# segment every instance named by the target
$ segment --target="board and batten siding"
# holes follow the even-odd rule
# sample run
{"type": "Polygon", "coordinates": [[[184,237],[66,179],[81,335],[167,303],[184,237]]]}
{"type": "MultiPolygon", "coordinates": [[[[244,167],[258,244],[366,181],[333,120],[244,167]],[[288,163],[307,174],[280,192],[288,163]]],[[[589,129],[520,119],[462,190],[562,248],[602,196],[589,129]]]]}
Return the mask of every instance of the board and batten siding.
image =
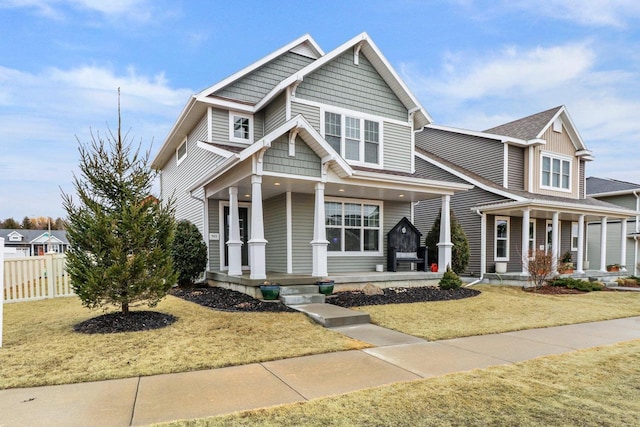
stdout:
{"type": "Polygon", "coordinates": [[[264,223],[264,228],[265,238],[268,242],[266,248],[266,265],[269,272],[287,273],[287,232],[286,209],[286,194],[279,195],[263,201],[264,223]]]}
{"type": "Polygon", "coordinates": [[[304,176],[320,177],[321,173],[321,160],[313,150],[300,138],[296,136],[295,147],[295,156],[289,156],[289,144],[288,135],[283,135],[272,142],[271,148],[266,151],[264,156],[263,165],[264,171],[292,174],[304,176]]]}
{"type": "MultiPolygon", "coordinates": [[[[225,237],[219,233],[220,228],[219,206],[220,200],[208,199],[208,213],[209,229],[210,233],[218,233],[220,240],[217,241],[213,240],[209,240],[209,267],[210,271],[221,271],[220,260],[220,243],[225,237]]],[[[205,240],[210,236],[204,236],[205,240]]]]}
{"type": "Polygon", "coordinates": [[[429,128],[425,128],[415,134],[415,142],[416,146],[443,158],[481,176],[499,185],[503,185],[504,177],[504,152],[503,143],[490,139],[429,128]]]}
{"type": "Polygon", "coordinates": [[[329,105],[333,105],[352,110],[408,122],[408,111],[402,103],[361,51],[359,58],[359,65],[355,65],[353,51],[350,49],[305,77],[296,90],[297,97],[329,105]]]}
{"type": "MultiPolygon", "coordinates": [[[[328,255],[328,270],[329,274],[340,273],[375,271],[376,264],[382,264],[386,270],[386,264],[387,244],[386,235],[404,216],[410,219],[411,211],[411,207],[410,203],[404,202],[387,202],[385,201],[382,208],[383,224],[381,231],[382,235],[383,252],[382,256],[370,256],[362,255],[351,256],[328,255]]],[[[410,269],[410,264],[400,264],[399,269],[401,271],[410,269]]]]}
{"type": "Polygon", "coordinates": [[[508,188],[516,190],[525,190],[525,149],[522,147],[508,146],[508,188]]]}
{"type": "Polygon", "coordinates": [[[187,155],[178,166],[175,151],[161,171],[161,178],[162,199],[167,200],[171,197],[175,198],[176,220],[186,219],[195,224],[204,235],[204,193],[201,189],[195,190],[192,198],[187,191],[190,185],[200,177],[214,169],[224,158],[197,147],[197,140],[206,140],[207,134],[207,118],[206,113],[187,138],[187,155]]]}
{"type": "Polygon", "coordinates": [[[384,168],[386,169],[411,172],[411,158],[412,154],[411,145],[411,127],[408,125],[405,126],[394,123],[384,122],[383,127],[383,152],[384,168]]]}
{"type": "Polygon", "coordinates": [[[286,97],[284,93],[277,97],[264,109],[264,113],[265,117],[264,120],[265,134],[267,134],[273,130],[280,126],[286,122],[286,97]]]}
{"type": "Polygon", "coordinates": [[[578,198],[580,193],[580,160],[575,155],[576,149],[568,135],[563,125],[562,132],[554,132],[551,125],[541,137],[546,141],[545,145],[534,147],[533,174],[534,179],[533,186],[534,192],[541,194],[571,198],[578,198]],[[542,156],[543,153],[557,154],[571,159],[571,192],[554,190],[545,188],[541,188],[542,156]]]}
{"type": "Polygon", "coordinates": [[[312,247],[310,243],[313,239],[314,213],[315,198],[313,194],[292,193],[291,197],[292,223],[292,260],[293,274],[305,274],[307,275],[312,273],[312,247]]]}
{"type": "Polygon", "coordinates": [[[304,116],[311,126],[317,131],[322,134],[320,127],[320,108],[316,106],[295,102],[295,98],[292,98],[291,107],[291,112],[292,118],[300,114],[304,116]]]}
{"type": "Polygon", "coordinates": [[[291,52],[288,52],[283,54],[238,80],[221,89],[214,93],[214,95],[252,103],[256,103],[262,99],[266,95],[280,82],[309,64],[314,60],[311,58],[291,52]]]}

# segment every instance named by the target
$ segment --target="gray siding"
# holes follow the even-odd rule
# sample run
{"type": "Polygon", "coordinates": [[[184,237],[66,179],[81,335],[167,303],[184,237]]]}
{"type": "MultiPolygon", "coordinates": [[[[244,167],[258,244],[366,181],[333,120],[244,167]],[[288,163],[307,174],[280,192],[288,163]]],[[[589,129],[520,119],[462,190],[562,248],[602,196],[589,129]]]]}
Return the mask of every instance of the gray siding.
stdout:
{"type": "MultiPolygon", "coordinates": [[[[621,223],[618,221],[607,223],[606,265],[616,263],[621,264],[621,223]]],[[[600,222],[595,223],[589,223],[587,229],[587,258],[589,262],[589,269],[594,270],[600,268],[600,222]]],[[[625,238],[627,243],[626,248],[626,259],[624,263],[630,274],[634,274],[635,265],[634,264],[634,254],[635,244],[633,239],[625,238]]],[[[635,230],[635,220],[627,222],[627,233],[631,232],[635,230]]],[[[635,275],[640,274],[636,270],[635,275]]]]}
{"type": "Polygon", "coordinates": [[[262,138],[265,134],[265,115],[264,111],[262,111],[257,113],[253,115],[254,121],[254,128],[253,126],[254,134],[254,141],[257,141],[262,138]]]}
{"type": "Polygon", "coordinates": [[[211,142],[217,143],[222,142],[229,142],[229,112],[225,110],[216,109],[212,109],[211,126],[212,124],[212,135],[213,139],[211,142]]]}
{"type": "Polygon", "coordinates": [[[263,165],[265,171],[293,174],[304,176],[320,177],[321,173],[321,165],[320,158],[308,146],[301,138],[296,137],[295,157],[288,156],[288,135],[283,135],[272,142],[271,148],[267,150],[264,156],[263,165]]]}
{"type": "Polygon", "coordinates": [[[508,146],[508,189],[525,190],[525,181],[524,177],[525,165],[525,159],[524,148],[512,146],[508,146]]]}
{"type": "MultiPolygon", "coordinates": [[[[224,159],[214,154],[197,147],[197,140],[206,140],[207,132],[207,122],[205,114],[198,124],[189,135],[187,139],[187,157],[177,166],[175,152],[161,171],[162,200],[166,200],[173,196],[176,201],[176,220],[187,219],[198,227],[200,232],[204,234],[204,202],[193,198],[186,191],[189,186],[199,178],[216,167],[224,159]]],[[[204,199],[203,190],[194,191],[194,197],[204,199]]]]}
{"type": "Polygon", "coordinates": [[[405,121],[408,121],[407,110],[398,98],[367,59],[364,54],[360,53],[358,66],[353,63],[353,50],[349,50],[307,76],[297,89],[295,96],[329,105],[334,105],[349,109],[405,121]]]}
{"type": "Polygon", "coordinates": [[[598,199],[603,201],[617,205],[635,211],[636,207],[636,197],[631,194],[626,194],[628,195],[623,195],[603,197],[598,197],[598,199]]]}
{"type": "MultiPolygon", "coordinates": [[[[410,203],[385,202],[383,206],[383,227],[382,231],[383,237],[383,256],[328,256],[328,266],[329,274],[349,272],[354,272],[375,271],[376,264],[382,264],[386,267],[386,234],[405,216],[410,219],[411,208],[410,203]]],[[[401,264],[398,270],[408,270],[411,266],[407,264],[401,264]]]]}
{"type": "MultiPolygon", "coordinates": [[[[208,202],[208,213],[209,229],[210,233],[219,233],[220,226],[219,209],[219,200],[214,200],[210,199],[208,202]]],[[[220,241],[212,241],[208,241],[209,251],[209,267],[210,271],[220,271],[220,241]]],[[[222,241],[223,237],[221,234],[220,238],[222,241]]],[[[207,239],[208,239],[208,236],[203,236],[207,239]]]]}
{"type": "Polygon", "coordinates": [[[268,272],[275,272],[286,273],[287,269],[287,250],[286,203],[286,194],[282,194],[264,201],[264,226],[265,238],[268,242],[266,248],[266,264],[268,272]]]}
{"type": "Polygon", "coordinates": [[[416,170],[416,174],[423,178],[427,179],[459,183],[467,184],[466,181],[448,172],[441,169],[434,165],[419,158],[416,158],[415,165],[416,170]]]}
{"type": "Polygon", "coordinates": [[[293,274],[312,274],[312,248],[310,243],[313,239],[314,203],[314,195],[308,194],[292,193],[292,228],[294,231],[292,238],[293,274]]]}
{"type": "Polygon", "coordinates": [[[316,131],[321,132],[320,125],[320,109],[317,107],[299,103],[292,101],[291,104],[291,111],[292,117],[302,114],[305,118],[311,125],[316,131]]]}
{"type": "Polygon", "coordinates": [[[260,100],[280,82],[294,73],[312,62],[311,58],[290,52],[288,52],[264,65],[251,73],[223,88],[216,92],[214,95],[253,103],[257,103],[260,100]]]}
{"type": "Polygon", "coordinates": [[[411,149],[411,127],[407,126],[403,126],[393,123],[385,122],[383,126],[383,137],[384,167],[387,169],[411,172],[411,158],[412,154],[411,149]]]}
{"type": "Polygon", "coordinates": [[[579,198],[584,199],[586,196],[586,165],[584,161],[579,161],[579,198]]]}
{"type": "Polygon", "coordinates": [[[504,165],[503,161],[504,149],[501,142],[484,138],[433,129],[426,128],[416,133],[415,138],[416,146],[435,154],[498,184],[503,186],[503,173],[504,165]]]}
{"type": "Polygon", "coordinates": [[[286,96],[283,94],[281,94],[268,105],[265,109],[265,134],[267,134],[273,130],[286,122],[286,96]]]}

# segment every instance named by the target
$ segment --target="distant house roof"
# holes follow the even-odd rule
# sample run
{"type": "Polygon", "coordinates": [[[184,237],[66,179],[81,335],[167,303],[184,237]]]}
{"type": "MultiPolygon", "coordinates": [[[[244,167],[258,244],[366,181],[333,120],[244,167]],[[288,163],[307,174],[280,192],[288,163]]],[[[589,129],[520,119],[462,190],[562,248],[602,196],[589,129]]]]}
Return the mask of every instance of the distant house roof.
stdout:
{"type": "Polygon", "coordinates": [[[527,140],[538,138],[541,132],[554,117],[563,107],[559,106],[551,109],[503,124],[486,130],[483,132],[507,136],[527,140]]]}
{"type": "MultiPolygon", "coordinates": [[[[48,230],[16,229],[0,229],[0,237],[5,239],[5,244],[12,244],[20,243],[24,244],[29,243],[46,243],[46,238],[48,238],[48,230]],[[10,242],[9,236],[10,234],[14,235],[18,234],[23,237],[19,242],[14,240],[10,242]]],[[[51,237],[60,241],[57,243],[69,244],[65,230],[51,230],[51,237]]]]}
{"type": "Polygon", "coordinates": [[[640,192],[640,184],[638,184],[612,179],[608,178],[588,177],[586,180],[586,193],[589,195],[607,195],[631,193],[634,191],[640,192]]]}

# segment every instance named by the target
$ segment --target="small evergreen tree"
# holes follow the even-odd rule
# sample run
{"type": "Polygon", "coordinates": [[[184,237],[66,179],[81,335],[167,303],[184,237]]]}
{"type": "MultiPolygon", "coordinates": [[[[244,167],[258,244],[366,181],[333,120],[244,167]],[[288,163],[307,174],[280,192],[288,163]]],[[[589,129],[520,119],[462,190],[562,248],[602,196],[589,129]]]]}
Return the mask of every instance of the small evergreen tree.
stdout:
{"type": "Polygon", "coordinates": [[[7,229],[18,229],[20,228],[20,224],[13,218],[8,218],[2,223],[2,227],[0,228],[7,229]]]}
{"type": "Polygon", "coordinates": [[[33,229],[34,227],[32,222],[30,218],[26,216],[25,216],[22,221],[21,228],[24,229],[33,229]]]}
{"type": "Polygon", "coordinates": [[[462,286],[462,281],[460,278],[451,268],[447,267],[447,269],[443,275],[443,276],[439,282],[440,289],[444,290],[457,289],[462,286]]]}
{"type": "Polygon", "coordinates": [[[150,306],[156,305],[176,282],[177,276],[173,269],[170,251],[175,225],[172,202],[163,204],[149,194],[156,174],[148,166],[149,152],[144,156],[140,156],[140,144],[134,152],[129,141],[121,135],[120,107],[118,102],[118,130],[116,136],[109,130],[106,141],[91,131],[91,141],[87,144],[79,143],[81,177],[74,176],[74,184],[80,203],[75,205],[71,196],[63,193],[63,205],[68,215],[67,234],[72,248],[67,253],[67,268],[73,289],[86,307],[95,308],[110,304],[119,306],[123,314],[128,314],[130,306],[136,303],[146,303],[150,306]]]}
{"type": "Polygon", "coordinates": [[[174,268],[178,274],[178,284],[181,286],[190,286],[202,274],[206,267],[207,259],[207,248],[199,229],[192,223],[186,220],[182,220],[177,223],[175,235],[171,250],[174,268]]]}
{"type": "MultiPolygon", "coordinates": [[[[469,262],[470,254],[469,244],[464,230],[456,218],[452,211],[450,211],[451,231],[451,242],[453,243],[452,252],[452,263],[451,267],[454,272],[461,275],[465,272],[469,262]]],[[[437,216],[431,229],[428,233],[425,239],[425,243],[428,253],[428,259],[430,263],[437,263],[438,259],[438,249],[437,244],[440,238],[441,210],[437,216]]]]}

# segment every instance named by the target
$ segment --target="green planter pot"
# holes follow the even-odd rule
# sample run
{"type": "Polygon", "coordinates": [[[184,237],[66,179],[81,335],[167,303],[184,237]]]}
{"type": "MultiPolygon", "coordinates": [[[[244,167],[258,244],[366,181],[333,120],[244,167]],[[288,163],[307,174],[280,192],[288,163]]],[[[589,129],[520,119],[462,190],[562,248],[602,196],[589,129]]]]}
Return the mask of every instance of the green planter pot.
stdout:
{"type": "Polygon", "coordinates": [[[262,294],[264,300],[274,300],[278,299],[280,290],[280,286],[278,285],[260,285],[260,290],[262,294]]]}
{"type": "Polygon", "coordinates": [[[328,281],[321,281],[317,282],[318,287],[319,289],[319,293],[326,295],[331,295],[333,292],[334,286],[334,282],[335,281],[332,280],[328,281]]]}

